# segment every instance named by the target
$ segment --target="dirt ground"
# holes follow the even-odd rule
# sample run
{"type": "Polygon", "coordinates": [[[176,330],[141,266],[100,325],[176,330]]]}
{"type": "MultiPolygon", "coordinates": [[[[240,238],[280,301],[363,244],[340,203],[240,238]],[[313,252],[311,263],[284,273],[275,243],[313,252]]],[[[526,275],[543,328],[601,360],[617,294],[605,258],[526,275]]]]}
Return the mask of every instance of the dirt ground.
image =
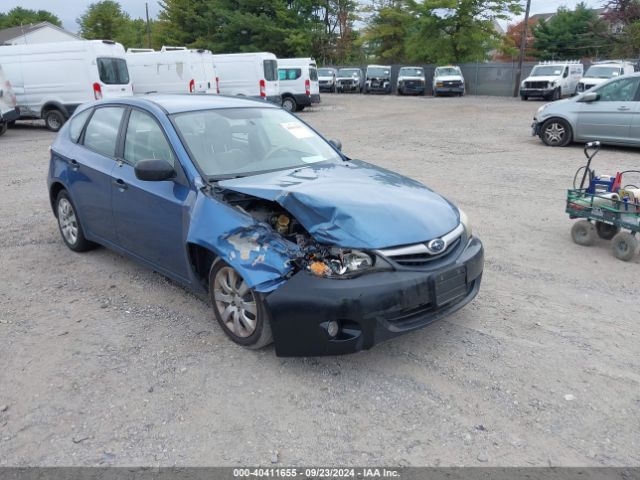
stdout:
{"type": "MultiPolygon", "coordinates": [[[[47,198],[48,147],[55,136],[36,124],[24,124],[0,137],[0,163],[3,173],[0,196],[0,465],[273,465],[374,465],[455,466],[640,465],[640,256],[626,264],[613,257],[605,240],[590,249],[573,244],[568,233],[572,223],[564,213],[564,196],[583,157],[580,146],[553,150],[529,135],[532,116],[541,103],[504,98],[421,98],[324,95],[322,105],[300,115],[328,137],[342,140],[346,154],[416,177],[465,209],[487,252],[481,293],[473,303],[444,321],[355,355],[324,358],[277,358],[272,347],[250,352],[230,343],[216,323],[208,305],[159,275],[105,249],[75,255],[62,244],[47,198]]],[[[593,163],[597,172],[608,173],[640,166],[637,150],[605,148],[593,163]]]]}

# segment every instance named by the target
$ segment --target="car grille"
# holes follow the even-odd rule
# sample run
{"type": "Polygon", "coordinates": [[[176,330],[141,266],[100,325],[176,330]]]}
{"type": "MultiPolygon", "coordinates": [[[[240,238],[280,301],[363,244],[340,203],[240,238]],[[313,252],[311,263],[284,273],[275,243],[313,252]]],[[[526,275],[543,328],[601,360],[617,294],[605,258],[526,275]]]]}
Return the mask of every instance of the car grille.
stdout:
{"type": "Polygon", "coordinates": [[[548,82],[544,81],[529,81],[525,82],[525,88],[538,89],[546,89],[548,85],[548,82]]]}
{"type": "Polygon", "coordinates": [[[434,253],[427,247],[428,242],[415,244],[402,247],[382,249],[376,251],[377,253],[401,266],[410,267],[426,267],[432,262],[443,259],[450,255],[458,246],[462,240],[461,238],[465,228],[460,224],[456,229],[441,238],[445,243],[445,248],[440,252],[434,253]]]}
{"type": "Polygon", "coordinates": [[[320,80],[319,83],[321,85],[325,85],[329,84],[329,81],[327,80],[320,80]]]}
{"type": "Polygon", "coordinates": [[[420,81],[415,80],[417,81],[404,81],[404,86],[412,88],[419,87],[423,86],[423,83],[420,81]]]}
{"type": "Polygon", "coordinates": [[[445,81],[443,82],[444,86],[449,87],[458,87],[462,85],[462,83],[463,82],[455,80],[457,81],[445,81]]]}

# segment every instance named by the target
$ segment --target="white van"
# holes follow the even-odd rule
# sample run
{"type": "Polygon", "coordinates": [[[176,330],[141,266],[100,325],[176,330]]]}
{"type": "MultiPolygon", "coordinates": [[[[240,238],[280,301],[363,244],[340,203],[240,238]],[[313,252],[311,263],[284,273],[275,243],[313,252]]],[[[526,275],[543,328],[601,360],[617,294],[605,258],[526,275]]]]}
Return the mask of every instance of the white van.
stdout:
{"type": "Polygon", "coordinates": [[[548,61],[546,62],[541,62],[534,67],[530,75],[520,84],[520,96],[522,100],[526,100],[530,97],[540,97],[551,100],[557,100],[564,96],[569,96],[575,94],[579,82],[583,75],[584,67],[579,61],[548,61]]]}
{"type": "Polygon", "coordinates": [[[584,76],[578,83],[576,93],[581,93],[602,83],[611,78],[629,74],[635,72],[635,67],[634,63],[626,61],[602,61],[593,64],[588,68],[584,76]]]}
{"type": "Polygon", "coordinates": [[[6,79],[1,64],[0,67],[0,136],[6,132],[9,123],[14,121],[19,118],[19,112],[16,107],[16,98],[10,82],[6,79]]]}
{"type": "Polygon", "coordinates": [[[465,93],[465,80],[459,66],[449,65],[437,67],[435,70],[432,81],[432,94],[434,97],[442,94],[451,94],[459,96],[463,96],[465,93]]]}
{"type": "Polygon", "coordinates": [[[219,88],[220,94],[231,96],[240,96],[256,98],[269,101],[281,106],[281,98],[278,77],[278,65],[276,55],[266,52],[257,53],[213,54],[214,62],[219,79],[219,88]]]}
{"type": "Polygon", "coordinates": [[[218,80],[214,65],[213,55],[209,50],[202,50],[188,49],[184,47],[171,47],[163,46],[159,52],[152,49],[131,48],[127,50],[126,57],[134,94],[161,93],[218,93],[218,80]]]}
{"type": "Polygon", "coordinates": [[[59,130],[79,104],[92,100],[133,95],[123,45],[109,40],[93,40],[0,46],[0,63],[3,67],[7,78],[13,85],[21,118],[43,118],[48,128],[53,131],[59,130]]]}
{"type": "Polygon", "coordinates": [[[292,58],[290,59],[278,59],[278,70],[282,103],[283,108],[289,111],[301,111],[306,107],[316,103],[320,103],[320,93],[317,66],[314,58],[292,58]]]}

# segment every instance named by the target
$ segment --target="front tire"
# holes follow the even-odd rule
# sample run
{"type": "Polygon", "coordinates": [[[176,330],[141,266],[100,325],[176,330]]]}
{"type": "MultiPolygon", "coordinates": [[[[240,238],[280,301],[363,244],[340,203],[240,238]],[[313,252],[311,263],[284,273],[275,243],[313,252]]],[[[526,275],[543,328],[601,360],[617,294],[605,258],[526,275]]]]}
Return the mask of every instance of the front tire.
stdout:
{"type": "Polygon", "coordinates": [[[526,101],[528,100],[528,96],[524,95],[521,95],[521,99],[522,101],[526,101]]]}
{"type": "Polygon", "coordinates": [[[6,132],[8,128],[8,124],[7,122],[3,122],[1,123],[0,124],[0,136],[1,136],[6,133],[6,132]]]}
{"type": "Polygon", "coordinates": [[[628,232],[624,231],[614,235],[612,242],[612,252],[615,257],[623,261],[629,261],[635,256],[638,246],[638,242],[634,235],[628,232]]]}
{"type": "Polygon", "coordinates": [[[269,315],[262,294],[249,288],[243,278],[230,266],[221,260],[216,260],[212,265],[209,275],[209,294],[216,319],[227,336],[235,343],[250,349],[260,349],[273,341],[269,315]]]}
{"type": "Polygon", "coordinates": [[[58,194],[55,204],[55,208],[59,229],[63,240],[68,248],[76,252],[83,252],[95,248],[95,244],[87,240],[84,234],[82,225],[75,208],[66,190],[61,190],[58,194]]]}
{"type": "Polygon", "coordinates": [[[47,111],[44,115],[44,119],[46,127],[51,131],[57,132],[61,129],[64,124],[66,120],[63,114],[59,110],[53,109],[47,111]]]}
{"type": "Polygon", "coordinates": [[[285,97],[282,102],[282,107],[286,110],[290,112],[294,112],[297,110],[298,106],[294,98],[292,97],[285,97]]]}
{"type": "Polygon", "coordinates": [[[572,139],[572,133],[570,125],[565,120],[558,118],[551,118],[543,123],[540,136],[542,140],[547,146],[558,147],[563,147],[568,145],[572,139]]]}

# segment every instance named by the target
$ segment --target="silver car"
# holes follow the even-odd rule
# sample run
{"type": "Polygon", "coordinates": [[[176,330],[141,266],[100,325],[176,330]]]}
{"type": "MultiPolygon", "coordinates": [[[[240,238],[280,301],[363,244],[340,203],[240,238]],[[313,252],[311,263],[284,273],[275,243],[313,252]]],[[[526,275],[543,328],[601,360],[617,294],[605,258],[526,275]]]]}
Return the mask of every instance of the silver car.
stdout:
{"type": "Polygon", "coordinates": [[[577,96],[567,99],[546,104],[539,108],[534,118],[532,135],[538,135],[547,146],[565,146],[573,142],[586,142],[598,140],[605,144],[612,144],[626,146],[640,146],[640,72],[612,79],[577,96]]]}

